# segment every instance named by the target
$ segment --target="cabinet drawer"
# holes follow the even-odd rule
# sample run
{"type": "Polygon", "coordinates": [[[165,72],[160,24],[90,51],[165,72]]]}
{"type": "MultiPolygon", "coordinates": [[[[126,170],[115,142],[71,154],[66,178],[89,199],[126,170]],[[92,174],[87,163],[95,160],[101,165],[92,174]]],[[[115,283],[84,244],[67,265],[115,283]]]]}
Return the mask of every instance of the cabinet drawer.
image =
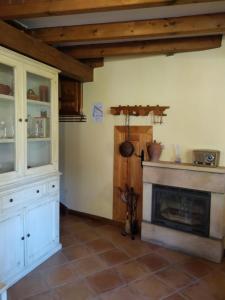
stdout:
{"type": "Polygon", "coordinates": [[[15,192],[17,193],[12,193],[6,196],[1,197],[2,201],[2,208],[3,210],[6,209],[13,207],[17,205],[21,202],[23,201],[24,197],[24,196],[23,192],[15,192]]]}
{"type": "Polygon", "coordinates": [[[57,193],[59,190],[59,180],[54,180],[48,183],[48,192],[52,194],[57,193]]]}
{"type": "Polygon", "coordinates": [[[46,185],[44,184],[40,185],[36,185],[30,188],[28,188],[24,190],[24,197],[26,201],[29,200],[36,199],[42,197],[46,192],[46,185]]]}

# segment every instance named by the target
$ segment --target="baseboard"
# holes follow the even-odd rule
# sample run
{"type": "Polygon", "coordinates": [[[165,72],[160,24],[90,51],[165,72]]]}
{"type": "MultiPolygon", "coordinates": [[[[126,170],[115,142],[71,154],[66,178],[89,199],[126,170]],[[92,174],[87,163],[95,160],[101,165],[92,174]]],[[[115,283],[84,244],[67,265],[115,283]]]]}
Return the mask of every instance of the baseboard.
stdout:
{"type": "Polygon", "coordinates": [[[124,223],[110,219],[99,216],[93,215],[88,213],[80,212],[75,210],[69,209],[67,207],[68,214],[74,215],[85,218],[101,222],[105,224],[114,225],[121,227],[122,226],[123,228],[124,224],[124,223]]]}

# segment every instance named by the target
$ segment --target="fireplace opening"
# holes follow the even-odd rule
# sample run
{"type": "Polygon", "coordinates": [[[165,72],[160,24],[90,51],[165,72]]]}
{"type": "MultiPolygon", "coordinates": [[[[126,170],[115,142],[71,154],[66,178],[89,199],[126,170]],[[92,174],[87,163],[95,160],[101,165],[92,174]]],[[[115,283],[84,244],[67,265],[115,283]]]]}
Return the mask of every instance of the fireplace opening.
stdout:
{"type": "Polygon", "coordinates": [[[210,215],[211,193],[202,191],[180,188],[157,185],[153,185],[152,198],[152,223],[182,231],[191,233],[202,236],[209,237],[210,215]]]}

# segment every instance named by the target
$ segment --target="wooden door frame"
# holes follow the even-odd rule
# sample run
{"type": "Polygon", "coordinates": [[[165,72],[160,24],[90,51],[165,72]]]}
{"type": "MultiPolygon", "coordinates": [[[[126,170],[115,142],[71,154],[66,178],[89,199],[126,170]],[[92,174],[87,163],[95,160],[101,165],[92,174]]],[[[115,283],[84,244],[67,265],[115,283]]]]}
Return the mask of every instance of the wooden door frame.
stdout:
{"type": "MultiPolygon", "coordinates": [[[[118,221],[116,217],[116,207],[117,195],[115,189],[117,185],[117,180],[116,171],[118,166],[116,165],[118,164],[116,160],[117,154],[119,154],[119,144],[125,140],[126,134],[126,126],[114,126],[114,154],[113,181],[113,220],[118,221]],[[121,133],[123,133],[123,137],[121,140],[120,137],[121,133]]],[[[150,138],[149,142],[153,141],[153,126],[149,125],[150,126],[135,125],[137,126],[130,126],[130,134],[133,134],[138,133],[136,134],[147,133],[149,130],[150,138]]],[[[145,159],[148,157],[147,152],[147,148],[146,146],[144,150],[145,152],[145,159]]],[[[140,155],[140,152],[136,154],[140,155]]],[[[142,196],[141,198],[141,204],[142,202],[142,196]]]]}

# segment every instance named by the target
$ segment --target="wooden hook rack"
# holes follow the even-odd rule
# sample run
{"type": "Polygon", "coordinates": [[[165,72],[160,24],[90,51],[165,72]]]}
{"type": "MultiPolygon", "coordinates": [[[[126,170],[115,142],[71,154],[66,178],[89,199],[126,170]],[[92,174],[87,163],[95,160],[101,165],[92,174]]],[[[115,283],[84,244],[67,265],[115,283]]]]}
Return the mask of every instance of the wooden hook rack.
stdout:
{"type": "Polygon", "coordinates": [[[171,108],[168,106],[158,106],[160,105],[152,106],[148,106],[150,105],[144,106],[139,105],[141,106],[134,105],[136,106],[131,106],[127,105],[129,106],[125,106],[111,107],[110,110],[111,114],[116,115],[121,115],[119,114],[134,116],[147,116],[152,112],[154,116],[158,116],[161,117],[166,116],[165,111],[165,110],[171,108]]]}

